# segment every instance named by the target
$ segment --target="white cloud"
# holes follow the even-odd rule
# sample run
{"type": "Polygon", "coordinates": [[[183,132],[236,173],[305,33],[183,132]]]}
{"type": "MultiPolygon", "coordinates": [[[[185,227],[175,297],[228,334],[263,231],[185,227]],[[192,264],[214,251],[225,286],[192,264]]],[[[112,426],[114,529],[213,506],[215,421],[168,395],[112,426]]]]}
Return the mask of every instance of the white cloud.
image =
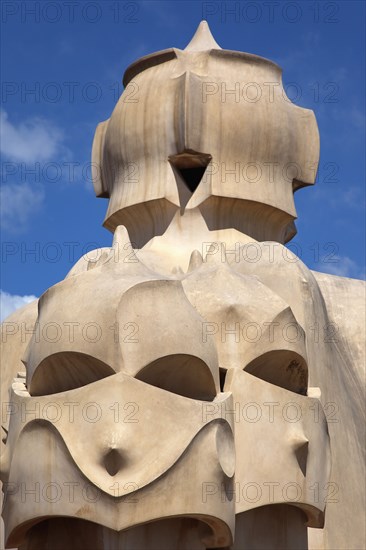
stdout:
{"type": "Polygon", "coordinates": [[[321,263],[319,271],[343,277],[348,277],[360,279],[365,279],[365,273],[362,269],[355,261],[350,258],[346,256],[338,256],[334,257],[332,262],[323,262],[321,263]]]}
{"type": "Polygon", "coordinates": [[[31,185],[26,183],[15,185],[3,185],[0,189],[0,214],[1,228],[9,231],[13,233],[19,233],[25,230],[30,219],[37,214],[43,203],[45,194],[43,188],[38,185],[31,185]]]}
{"type": "MultiPolygon", "coordinates": [[[[17,124],[13,124],[5,111],[1,109],[0,116],[0,152],[8,160],[23,166],[25,170],[34,171],[37,163],[63,159],[70,156],[70,152],[63,144],[63,132],[51,122],[43,118],[37,117],[29,118],[17,124]]],[[[22,183],[10,181],[1,187],[0,194],[1,203],[0,207],[1,221],[1,228],[16,233],[24,232],[31,217],[37,214],[44,202],[45,192],[42,184],[22,180],[22,183]]],[[[17,173],[23,169],[18,167],[17,173]]]]}
{"type": "Polygon", "coordinates": [[[63,135],[62,131],[50,122],[42,118],[34,117],[26,120],[16,125],[11,123],[7,113],[2,110],[0,114],[0,152],[11,161],[29,163],[46,161],[56,156],[62,147],[63,135]]]}
{"type": "Polygon", "coordinates": [[[20,308],[38,298],[33,295],[27,295],[21,296],[17,295],[13,295],[4,291],[0,290],[0,320],[1,322],[6,318],[14,311],[19,308],[20,308]]]}

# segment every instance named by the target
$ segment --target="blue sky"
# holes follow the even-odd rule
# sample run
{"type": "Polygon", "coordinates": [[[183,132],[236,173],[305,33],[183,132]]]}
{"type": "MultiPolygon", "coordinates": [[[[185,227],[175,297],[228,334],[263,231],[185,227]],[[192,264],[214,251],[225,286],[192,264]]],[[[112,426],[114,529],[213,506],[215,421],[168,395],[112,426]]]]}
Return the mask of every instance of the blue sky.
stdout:
{"type": "Polygon", "coordinates": [[[321,136],[321,155],[317,185],[298,191],[295,197],[298,233],[290,246],[311,269],[350,277],[364,278],[365,269],[365,3],[361,1],[312,2],[260,1],[226,2],[165,2],[161,1],[133,2],[80,2],[6,2],[1,3],[2,39],[1,183],[2,279],[3,316],[62,279],[80,256],[91,248],[111,245],[112,235],[102,227],[107,201],[95,198],[90,177],[90,158],[92,141],[97,124],[109,117],[122,90],[121,80],[125,68],[140,56],[169,47],[185,48],[201,19],[206,19],[216,40],[223,48],[254,53],[276,61],[283,69],[283,80],[288,95],[294,102],[315,112],[321,136]]]}

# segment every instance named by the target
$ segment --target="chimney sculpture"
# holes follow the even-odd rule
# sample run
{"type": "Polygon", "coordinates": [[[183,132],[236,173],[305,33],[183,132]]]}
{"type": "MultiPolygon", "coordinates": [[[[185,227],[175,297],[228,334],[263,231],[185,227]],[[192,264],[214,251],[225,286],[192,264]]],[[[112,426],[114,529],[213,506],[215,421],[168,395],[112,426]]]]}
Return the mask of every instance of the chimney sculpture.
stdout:
{"type": "Polygon", "coordinates": [[[319,155],[319,138],[314,112],[291,104],[283,89],[280,68],[269,60],[250,54],[220,49],[204,21],[185,50],[173,48],[146,56],[128,67],[124,77],[125,89],[109,120],[98,125],[93,145],[94,187],[97,196],[110,199],[104,225],[114,234],[112,247],[97,250],[93,260],[81,258],[64,280],[47,290],[38,301],[13,314],[3,325],[3,471],[5,547],[32,550],[155,550],[358,549],[362,547],[362,506],[362,411],[360,361],[361,282],[312,272],[283,245],[295,235],[294,191],[315,181],[319,155]]]}

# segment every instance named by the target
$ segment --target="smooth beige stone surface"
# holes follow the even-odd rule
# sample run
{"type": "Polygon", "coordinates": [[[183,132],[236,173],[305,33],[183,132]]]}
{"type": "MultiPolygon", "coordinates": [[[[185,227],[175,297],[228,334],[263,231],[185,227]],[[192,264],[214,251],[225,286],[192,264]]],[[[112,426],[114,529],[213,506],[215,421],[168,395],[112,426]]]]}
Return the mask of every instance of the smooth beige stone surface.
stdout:
{"type": "MultiPolygon", "coordinates": [[[[240,447],[240,426],[242,422],[244,428],[243,445],[247,446],[252,437],[255,442],[251,446],[253,457],[248,464],[254,464],[258,462],[259,469],[251,471],[253,475],[249,475],[242,457],[237,463],[237,468],[234,484],[239,478],[242,488],[248,481],[260,484],[267,483],[266,490],[272,482],[277,489],[277,482],[283,485],[295,481],[301,487],[307,488],[307,498],[317,496],[313,486],[319,487],[319,493],[318,498],[327,499],[334,494],[334,502],[327,503],[325,514],[325,526],[324,531],[319,529],[308,529],[309,548],[338,548],[359,548],[363,540],[363,521],[361,513],[364,495],[362,484],[358,481],[363,474],[363,466],[360,442],[360,434],[363,428],[362,409],[362,378],[357,377],[362,368],[361,354],[362,348],[361,339],[362,331],[354,332],[363,318],[362,309],[362,303],[359,299],[364,283],[310,272],[299,260],[291,262],[284,261],[281,247],[275,247],[278,252],[276,262],[273,257],[265,260],[265,256],[254,266],[249,262],[242,261],[229,263],[221,261],[221,249],[214,247],[214,254],[209,254],[206,261],[199,260],[199,254],[194,254],[189,272],[185,276],[180,275],[181,282],[189,300],[197,307],[196,299],[200,296],[205,296],[198,312],[201,316],[204,312],[205,323],[213,323],[212,319],[218,320],[217,327],[221,322],[217,312],[228,310],[235,302],[236,310],[240,305],[241,300],[249,301],[258,297],[258,319],[263,322],[265,315],[261,319],[261,311],[260,302],[269,304],[272,308],[277,302],[281,310],[284,298],[290,302],[292,312],[296,312],[297,319],[301,319],[308,337],[306,344],[306,354],[314,359],[310,362],[304,357],[313,385],[317,384],[321,389],[321,393],[311,387],[308,391],[308,395],[318,395],[326,408],[330,438],[332,470],[328,481],[321,474],[322,469],[327,468],[327,460],[322,467],[320,462],[317,466],[317,461],[326,459],[324,453],[328,444],[321,439],[312,444],[311,433],[321,428],[321,424],[316,423],[304,430],[304,418],[294,424],[283,422],[279,425],[275,424],[266,432],[265,426],[254,423],[243,421],[243,416],[240,412],[250,402],[256,403],[262,413],[268,413],[271,408],[263,403],[301,403],[301,400],[309,400],[306,406],[300,405],[302,413],[308,410],[307,422],[314,420],[318,413],[318,421],[325,416],[321,407],[314,406],[314,399],[292,393],[278,387],[283,384],[283,380],[262,381],[250,374],[246,375],[254,387],[246,383],[239,392],[228,385],[225,389],[233,392],[233,402],[241,404],[239,412],[239,423],[236,412],[230,415],[230,411],[236,410],[234,406],[217,407],[216,402],[207,401],[204,410],[209,419],[219,412],[225,419],[233,422],[237,447],[237,456],[244,457],[240,447]],[[315,462],[311,468],[313,474],[309,476],[309,465],[305,459],[307,476],[305,480],[298,460],[296,456],[296,447],[306,446],[303,433],[310,442],[308,449],[312,450],[312,458],[315,462]],[[310,330],[315,320],[319,322],[335,323],[336,318],[338,323],[334,333],[334,326],[330,325],[333,330],[328,329],[319,333],[310,330]],[[354,314],[352,320],[344,313],[346,307],[352,306],[358,305],[358,310],[353,308],[354,314]],[[330,305],[332,285],[338,291],[334,305],[330,305]],[[234,301],[232,297],[243,282],[245,283],[242,291],[234,301]],[[344,453],[345,444],[353,457],[352,468],[350,468],[349,453],[344,453]],[[346,533],[342,527],[344,520],[353,528],[346,533]],[[256,433],[261,434],[260,439],[264,441],[259,448],[256,439],[256,433]],[[314,277],[322,281],[322,295],[314,277]],[[266,474],[264,457],[268,457],[268,469],[266,474]],[[263,397],[262,388],[269,392],[268,397],[263,397]],[[343,301],[339,288],[345,291],[343,301]],[[205,285],[200,288],[200,280],[205,281],[205,285]],[[279,453],[282,453],[282,460],[278,463],[279,453]],[[265,298],[268,292],[272,293],[270,298],[265,298]],[[197,286],[189,282],[195,279],[197,286]],[[270,450],[265,451],[264,443],[270,450]],[[218,276],[218,284],[213,283],[218,276]],[[352,340],[351,334],[358,336],[352,340]],[[263,458],[257,461],[258,454],[263,458]],[[216,316],[211,318],[210,311],[216,316]],[[287,436],[286,429],[291,429],[287,436]],[[279,398],[280,393],[286,397],[279,398]],[[253,436],[248,434],[253,430],[253,436]],[[291,279],[291,286],[287,283],[291,279]],[[322,452],[315,452],[320,448],[322,452]],[[224,274],[220,279],[220,273],[224,274]],[[350,388],[347,392],[344,388],[350,388]],[[292,468],[294,473],[290,474],[292,468]],[[258,472],[253,476],[254,471],[258,472]]],[[[242,340],[242,332],[238,342],[236,342],[236,333],[230,334],[229,330],[224,343],[218,337],[216,347],[220,365],[226,356],[230,357],[234,368],[236,360],[240,366],[241,349],[245,346],[242,340]],[[228,354],[219,347],[224,348],[226,343],[230,348],[228,354]]],[[[226,500],[223,496],[221,482],[215,482],[205,467],[207,488],[206,501],[203,509],[208,510],[207,505],[212,500],[221,507],[226,500]]],[[[14,366],[20,366],[15,351],[17,347],[12,345],[14,341],[20,342],[20,332],[13,335],[8,334],[3,346],[8,356],[8,368],[12,365],[14,375],[17,371],[14,366]]],[[[13,316],[8,319],[26,319],[35,318],[34,304],[31,304],[13,316]]],[[[35,458],[36,471],[32,480],[33,486],[37,479],[55,479],[47,478],[46,471],[43,475],[37,459],[35,458]]],[[[61,393],[51,396],[53,402],[57,401],[58,395],[62,396],[60,402],[79,401],[72,393],[65,399],[61,393]]],[[[268,339],[268,333],[267,338],[262,339],[253,346],[247,342],[247,346],[256,349],[259,357],[261,355],[262,347],[268,339]]],[[[89,478],[81,478],[75,471],[65,479],[79,480],[80,486],[89,478]]],[[[63,469],[68,469],[68,459],[61,459],[52,458],[51,463],[64,464],[63,469]]],[[[101,383],[107,385],[111,378],[107,377],[86,387],[91,389],[101,383]]],[[[103,517],[103,507],[107,509],[109,518],[112,508],[104,504],[102,508],[98,508],[98,518],[103,517]]],[[[98,274],[104,264],[85,272],[85,275],[98,274]]],[[[52,433],[45,439],[45,448],[52,448],[52,433]]],[[[15,385],[17,393],[24,384],[24,378],[20,378],[15,385]]],[[[304,513],[309,517],[311,508],[305,507],[310,502],[300,503],[304,508],[304,513]]],[[[305,540],[306,536],[301,528],[298,534],[298,540],[305,540]]],[[[2,330],[12,331],[14,326],[5,323],[2,330]]],[[[121,267],[123,271],[133,269],[122,261],[121,267]]],[[[154,483],[151,490],[153,499],[158,495],[154,483]]],[[[27,450],[18,455],[22,457],[26,451],[29,459],[29,444],[25,443],[27,450]]],[[[69,447],[72,448],[74,438],[69,434],[69,447]]],[[[242,370],[233,368],[230,372],[239,375],[242,370]]],[[[249,319],[245,316],[239,315],[239,323],[249,319]]],[[[292,532],[295,528],[289,519],[288,528],[292,532]]],[[[69,277],[69,279],[84,277],[83,272],[78,275],[69,277]]],[[[35,510],[32,504],[31,509],[41,516],[45,513],[35,510]]],[[[71,392],[83,392],[83,388],[71,390],[71,392]]],[[[247,414],[250,416],[254,409],[247,408],[247,414]]],[[[85,519],[93,520],[93,516],[88,513],[85,519]]],[[[37,436],[38,441],[42,440],[41,432],[42,428],[37,436]]],[[[249,508],[255,509],[259,504],[253,503],[249,508]]],[[[48,403],[49,397],[38,397],[48,403]]],[[[204,349],[208,342],[201,341],[201,345],[204,349]]],[[[110,394],[110,402],[114,401],[114,396],[110,394]]],[[[319,502],[320,509],[324,510],[324,505],[319,502]]],[[[14,501],[15,495],[11,495],[9,499],[14,501]]],[[[232,330],[234,323],[227,325],[232,330]]],[[[91,402],[95,402],[95,397],[90,397],[91,402]]],[[[22,458],[20,458],[19,469],[21,469],[22,458]]],[[[128,394],[137,395],[135,390],[128,394]]],[[[24,445],[21,438],[18,445],[24,445]]],[[[12,420],[16,419],[16,415],[11,415],[12,420]]],[[[198,496],[202,501],[202,491],[198,496]]],[[[187,478],[183,475],[185,486],[187,478]]],[[[135,510],[132,517],[137,518],[135,510]]],[[[137,262],[133,262],[135,271],[137,262]]],[[[145,384],[136,380],[136,384],[145,384]]],[[[304,463],[304,459],[300,457],[300,462],[304,463]]],[[[173,505],[169,500],[169,509],[173,505]]],[[[267,248],[262,243],[263,251],[267,248]]],[[[57,341],[53,346],[60,346],[57,341]]],[[[64,430],[68,431],[66,422],[64,430]]],[[[285,325],[278,324],[280,329],[285,325]]],[[[111,269],[115,269],[115,261],[111,269]]],[[[173,394],[165,394],[174,398],[173,394]]],[[[262,378],[262,373],[256,373],[262,378]]],[[[30,440],[35,440],[33,434],[30,440]]],[[[21,497],[20,490],[17,498],[21,497]]],[[[56,479],[63,479],[56,475],[56,479]]],[[[256,525],[255,518],[252,525],[256,525]]],[[[39,452],[34,455],[38,458],[39,452]]],[[[90,459],[90,450],[87,455],[90,459]]],[[[185,398],[177,396],[180,400],[185,398]]],[[[300,338],[297,343],[302,343],[300,338]]],[[[289,414],[294,411],[289,409],[289,414]]],[[[227,384],[231,384],[227,378],[227,384]]],[[[274,410],[279,411],[278,406],[274,410]]],[[[55,300],[58,301],[56,293],[55,300]]],[[[46,502],[47,508],[50,504],[46,502]]],[[[156,389],[155,391],[165,391],[156,389]]],[[[266,503],[272,505],[272,502],[266,503]]]]}
{"type": "Polygon", "coordinates": [[[109,120],[100,124],[96,132],[93,148],[93,162],[98,168],[95,180],[96,196],[110,197],[105,226],[113,232],[120,223],[127,227],[132,241],[139,248],[153,237],[163,234],[176,213],[198,208],[211,230],[234,228],[259,240],[271,239],[285,242],[294,235],[293,221],[296,216],[292,193],[300,187],[314,183],[319,159],[319,135],[313,112],[296,106],[289,101],[282,86],[281,69],[271,61],[254,55],[221,49],[211,36],[206,23],[202,22],[192,43],[184,51],[174,48],[144,57],[126,70],[124,81],[126,87],[109,120]],[[193,194],[189,192],[180,171],[182,167],[208,166],[199,186],[193,194]]]}
{"type": "Polygon", "coordinates": [[[314,527],[323,527],[326,496],[313,488],[322,487],[329,483],[330,467],[330,450],[326,419],[320,403],[316,399],[297,395],[281,388],[277,388],[245,372],[230,370],[226,379],[225,390],[232,390],[234,402],[242,403],[242,407],[236,409],[235,429],[236,455],[242,459],[237,462],[235,477],[235,489],[236,513],[239,514],[251,509],[267,505],[287,503],[303,509],[307,517],[307,525],[314,527]],[[259,453],[261,460],[256,460],[259,453]],[[261,439],[257,440],[260,433],[261,439]]]}
{"type": "Polygon", "coordinates": [[[102,489],[98,489],[93,482],[81,474],[78,464],[71,460],[67,447],[56,430],[48,428],[47,423],[32,422],[23,428],[15,450],[10,476],[10,480],[14,479],[12,472],[16,473],[19,479],[27,479],[29,486],[39,488],[40,493],[26,495],[24,486],[16,487],[8,493],[8,501],[5,511],[5,522],[9,530],[9,544],[20,544],[25,534],[25,530],[46,516],[78,517],[118,531],[166,517],[195,517],[211,527],[204,532],[209,546],[230,545],[232,535],[234,516],[233,501],[222,502],[219,491],[216,497],[204,502],[202,498],[202,482],[214,483],[219,487],[226,478],[221,465],[231,474],[232,464],[225,459],[230,449],[230,439],[219,425],[211,423],[207,430],[201,430],[183,455],[166,474],[140,489],[138,483],[139,479],[124,478],[123,483],[111,476],[110,485],[114,490],[114,496],[109,495],[102,489]],[[118,489],[133,490],[131,494],[119,497],[118,489]],[[39,452],[46,457],[39,465],[39,452]],[[23,463],[26,450],[28,454],[27,464],[23,463]],[[38,451],[32,443],[36,438],[38,451]],[[40,479],[44,482],[39,486],[35,485],[40,479]],[[225,448],[220,451],[220,440],[225,448]],[[70,482],[73,488],[70,494],[70,482]],[[205,461],[199,459],[204,455],[205,461]]]}
{"type": "Polygon", "coordinates": [[[112,246],[95,251],[95,258],[80,258],[64,280],[47,290],[37,301],[12,314],[2,325],[1,386],[3,438],[1,464],[4,497],[5,546],[29,550],[115,550],[211,550],[218,547],[235,550],[359,550],[365,547],[364,387],[365,283],[310,271],[284,244],[295,234],[293,191],[315,181],[319,152],[319,138],[314,113],[291,104],[283,95],[280,69],[272,62],[250,54],[221,50],[204,21],[185,50],[168,49],[137,60],[124,74],[126,88],[109,120],[98,125],[93,146],[93,161],[102,168],[94,173],[95,194],[110,199],[105,224],[114,234],[112,246]],[[240,101],[247,82],[257,82],[263,94],[259,101],[240,101]],[[243,179],[243,166],[258,169],[259,179],[254,185],[243,179]],[[268,184],[268,164],[280,167],[268,184]],[[227,91],[239,84],[239,100],[227,91]],[[265,82],[276,82],[271,96],[265,82]],[[239,164],[239,175],[226,172],[239,164]]]}
{"type": "Polygon", "coordinates": [[[322,548],[358,549],[365,546],[366,524],[364,511],[366,507],[365,486],[366,473],[365,468],[365,305],[365,282],[313,272],[316,278],[323,294],[330,320],[333,324],[334,350],[332,369],[317,372],[314,376],[314,383],[322,387],[322,401],[330,403],[328,407],[328,423],[332,449],[332,465],[331,480],[336,483],[337,491],[332,500],[335,501],[328,505],[325,519],[324,540],[322,548]]]}

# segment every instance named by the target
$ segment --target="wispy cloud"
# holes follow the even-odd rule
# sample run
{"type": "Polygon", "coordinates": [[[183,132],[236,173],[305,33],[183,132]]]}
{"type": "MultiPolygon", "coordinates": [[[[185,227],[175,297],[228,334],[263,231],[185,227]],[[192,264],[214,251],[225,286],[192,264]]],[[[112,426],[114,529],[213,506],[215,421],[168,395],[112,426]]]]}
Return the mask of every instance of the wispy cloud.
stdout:
{"type": "Polygon", "coordinates": [[[45,195],[43,188],[39,185],[31,185],[26,183],[15,185],[3,185],[0,189],[0,212],[1,228],[9,231],[13,233],[20,233],[25,231],[31,218],[37,214],[43,204],[45,195]]]}
{"type": "Polygon", "coordinates": [[[353,260],[347,256],[338,256],[334,257],[332,262],[324,262],[319,265],[319,271],[343,277],[347,277],[359,279],[365,279],[365,269],[363,269],[353,260]]]}
{"type": "Polygon", "coordinates": [[[36,181],[34,176],[30,175],[23,179],[26,172],[35,172],[35,168],[49,161],[62,161],[71,158],[71,153],[64,143],[64,132],[52,122],[46,119],[38,117],[29,118],[16,124],[10,120],[7,112],[3,110],[0,113],[0,151],[2,155],[10,164],[14,163],[15,173],[10,175],[5,171],[5,180],[0,191],[1,205],[0,203],[1,228],[14,233],[24,232],[28,227],[28,223],[39,211],[44,203],[45,195],[45,188],[42,182],[36,181]],[[21,173],[22,181],[18,180],[21,173]]]}
{"type": "Polygon", "coordinates": [[[328,207],[339,212],[339,219],[350,215],[349,210],[364,211],[366,206],[365,201],[365,192],[362,184],[356,185],[347,184],[348,186],[343,190],[339,190],[337,187],[337,193],[331,193],[328,187],[321,182],[314,188],[309,196],[309,200],[313,200],[315,202],[326,201],[328,207]]]}
{"type": "Polygon", "coordinates": [[[342,193],[341,194],[338,204],[338,207],[340,203],[345,203],[348,207],[356,209],[365,210],[365,197],[364,190],[361,186],[357,187],[355,186],[351,186],[342,193]]]}
{"type": "Polygon", "coordinates": [[[30,118],[16,125],[10,121],[7,113],[2,110],[0,114],[0,152],[7,158],[12,161],[29,163],[46,161],[56,157],[56,155],[66,152],[63,146],[63,132],[53,124],[45,119],[36,117],[30,118]]]}
{"type": "Polygon", "coordinates": [[[17,295],[13,295],[0,289],[0,320],[1,322],[8,317],[11,313],[29,303],[38,298],[33,295],[27,295],[21,296],[17,295]]]}
{"type": "MultiPolygon", "coordinates": [[[[331,119],[331,125],[329,125],[329,130],[330,136],[335,124],[342,125],[343,128],[342,135],[338,136],[338,143],[342,144],[346,141],[345,137],[353,137],[354,139],[359,141],[360,137],[360,133],[363,135],[365,128],[366,119],[363,107],[355,104],[351,104],[351,100],[346,104],[343,102],[337,102],[333,105],[329,104],[319,104],[317,111],[318,118],[324,117],[324,121],[331,119]]],[[[328,129],[323,122],[323,126],[326,130],[328,129]]]]}

